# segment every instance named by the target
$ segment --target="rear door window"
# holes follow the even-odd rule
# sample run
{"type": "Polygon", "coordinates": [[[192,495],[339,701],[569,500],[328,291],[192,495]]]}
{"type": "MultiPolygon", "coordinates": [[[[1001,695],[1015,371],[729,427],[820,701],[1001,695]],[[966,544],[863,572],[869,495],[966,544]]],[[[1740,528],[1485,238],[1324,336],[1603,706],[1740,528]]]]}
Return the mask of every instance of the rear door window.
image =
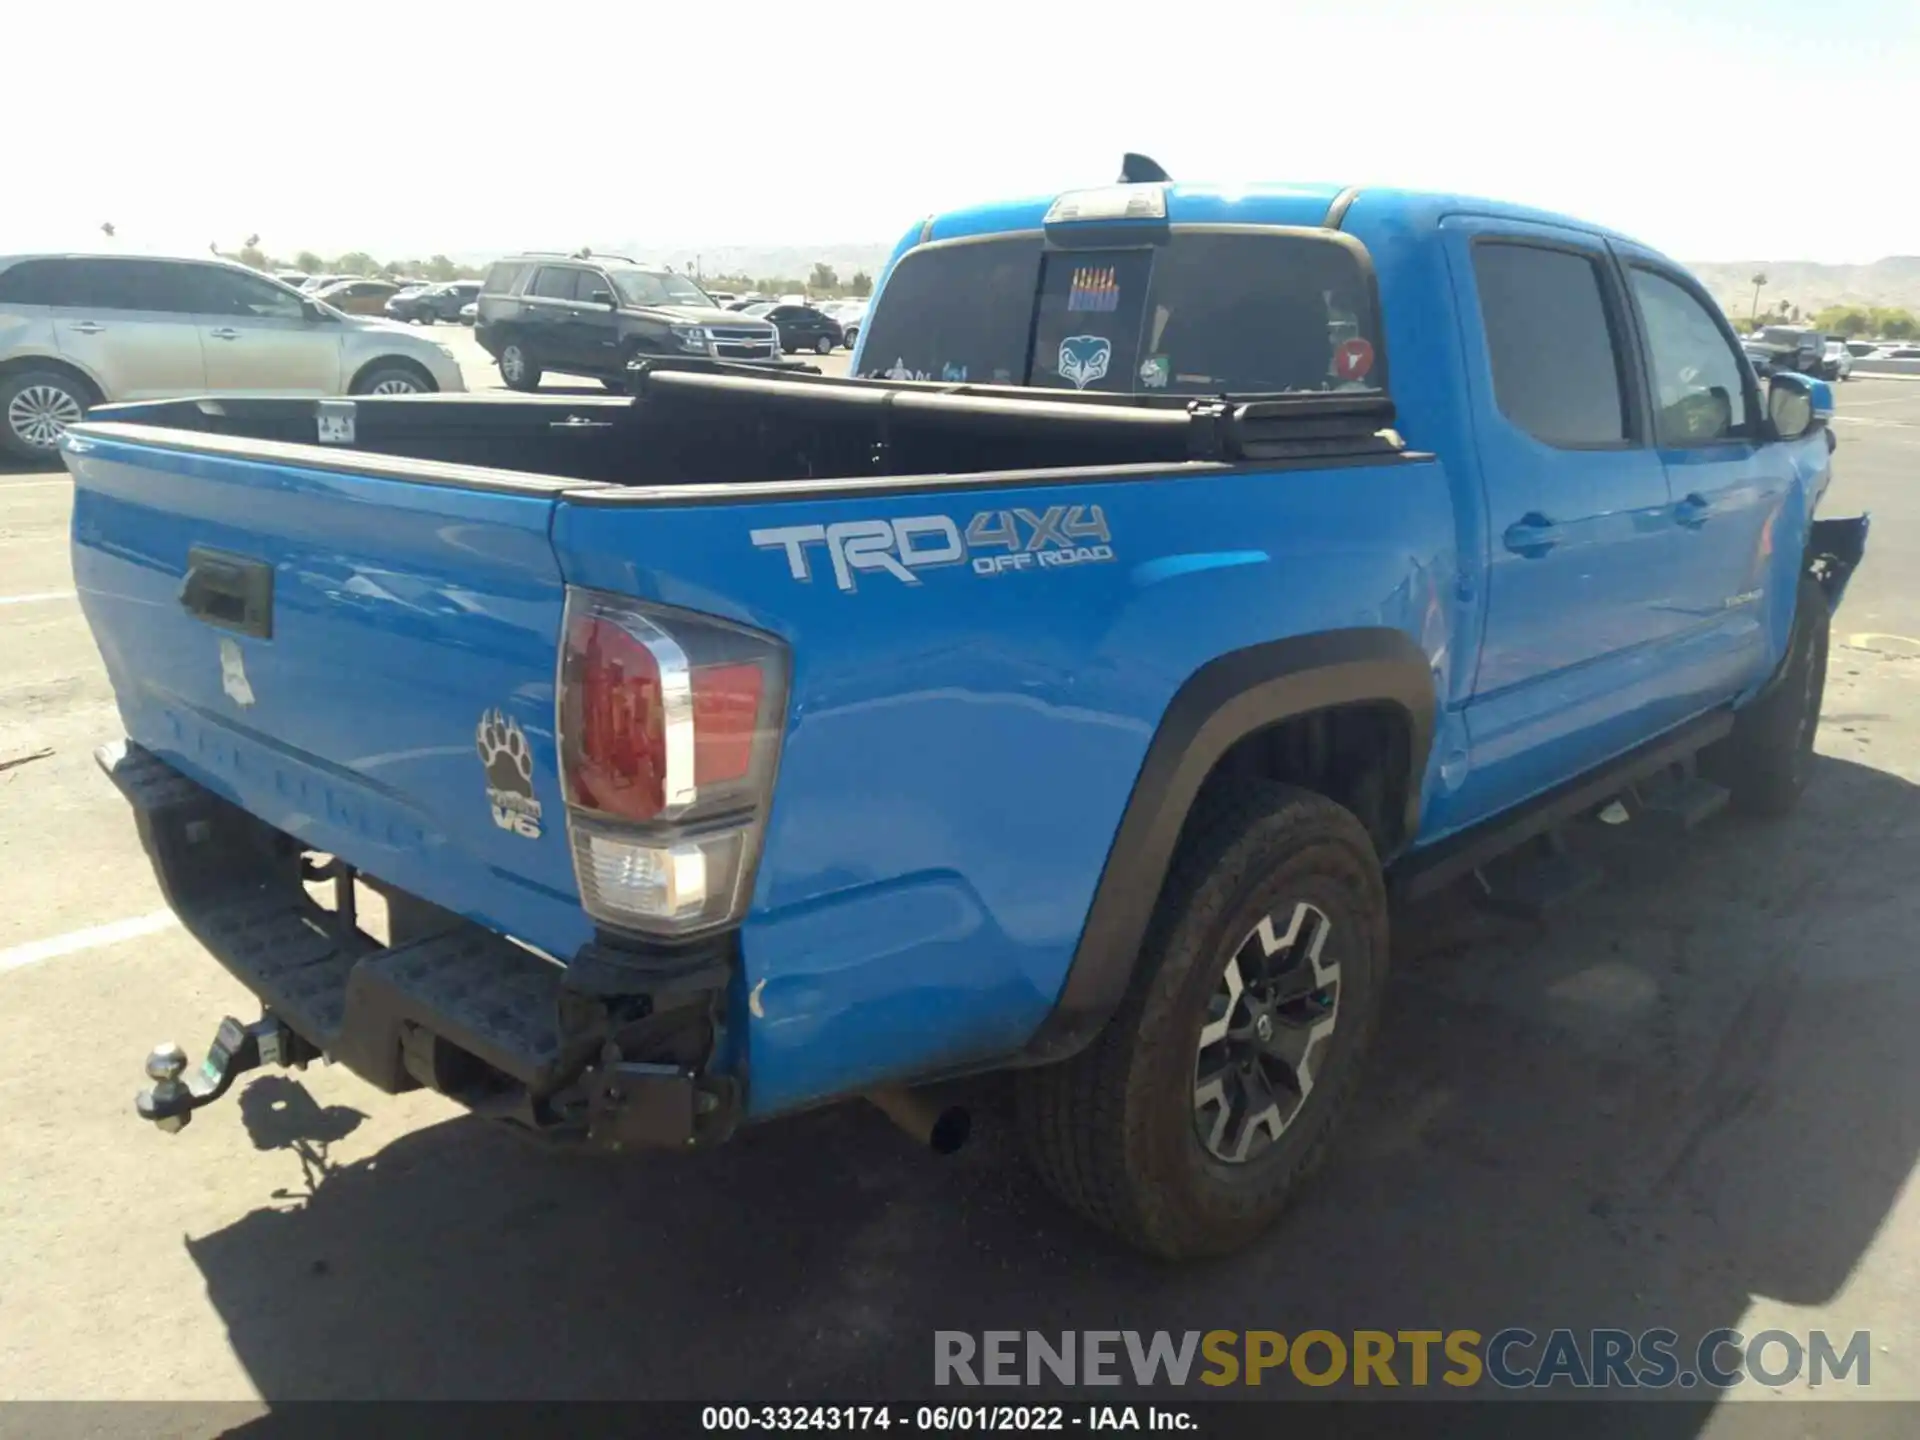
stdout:
{"type": "Polygon", "coordinates": [[[574,296],[576,270],[569,267],[557,267],[549,266],[541,268],[528,290],[528,294],[545,298],[571,300],[574,296]]]}
{"type": "Polygon", "coordinates": [[[1608,306],[1598,258],[1574,251],[1520,243],[1482,242],[1473,246],[1473,262],[1498,408],[1507,419],[1543,443],[1569,449],[1625,443],[1629,437],[1629,419],[1622,376],[1620,339],[1608,306]]]}
{"type": "Polygon", "coordinates": [[[91,258],[72,260],[72,306],[84,309],[190,314],[197,310],[198,293],[192,282],[191,266],[154,260],[107,258],[91,258]]]}

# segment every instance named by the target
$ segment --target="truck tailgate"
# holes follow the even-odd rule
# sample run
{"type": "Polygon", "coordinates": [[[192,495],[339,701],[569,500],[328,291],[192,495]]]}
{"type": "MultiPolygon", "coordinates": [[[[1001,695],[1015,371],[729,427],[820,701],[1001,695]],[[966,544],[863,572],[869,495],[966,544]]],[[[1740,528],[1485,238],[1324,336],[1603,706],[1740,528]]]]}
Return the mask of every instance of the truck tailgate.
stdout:
{"type": "Polygon", "coordinates": [[[66,459],[75,479],[73,565],[80,599],[112,681],[129,737],[272,825],[391,884],[563,956],[590,934],[578,905],[556,780],[553,679],[565,593],[548,533],[559,482],[497,471],[437,481],[381,471],[379,457],[342,453],[342,466],[226,454],[197,437],[128,436],[131,427],[101,426],[73,436],[66,459]]]}

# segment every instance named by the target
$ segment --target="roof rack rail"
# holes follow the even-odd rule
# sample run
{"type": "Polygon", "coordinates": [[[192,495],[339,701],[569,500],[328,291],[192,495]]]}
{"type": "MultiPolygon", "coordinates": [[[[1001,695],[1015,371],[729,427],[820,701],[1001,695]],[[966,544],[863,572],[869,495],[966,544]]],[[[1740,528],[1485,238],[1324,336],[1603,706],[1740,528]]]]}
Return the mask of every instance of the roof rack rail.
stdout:
{"type": "Polygon", "coordinates": [[[584,247],[580,250],[567,252],[551,250],[533,249],[522,250],[514,253],[526,256],[545,256],[573,260],[616,260],[635,265],[641,263],[627,256],[612,252],[592,251],[584,247]]]}

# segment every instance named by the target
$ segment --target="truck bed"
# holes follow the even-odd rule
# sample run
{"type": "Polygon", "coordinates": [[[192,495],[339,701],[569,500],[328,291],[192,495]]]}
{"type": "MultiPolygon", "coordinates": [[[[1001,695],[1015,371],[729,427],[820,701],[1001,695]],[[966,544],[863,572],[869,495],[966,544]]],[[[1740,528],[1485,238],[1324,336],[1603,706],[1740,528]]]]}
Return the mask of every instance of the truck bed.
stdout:
{"type": "Polygon", "coordinates": [[[710,486],[808,484],[922,476],[952,481],[1042,470],[1267,460],[1367,459],[1397,453],[1392,402],[1377,391],[1349,396],[1320,393],[1217,401],[791,375],[768,377],[741,367],[637,369],[631,396],[422,395],[325,400],[210,398],[105,407],[94,412],[91,426],[137,427],[143,444],[185,446],[223,455],[289,459],[334,466],[395,478],[484,485],[517,483],[439,467],[539,477],[543,489],[558,481],[680,491],[710,486]]]}

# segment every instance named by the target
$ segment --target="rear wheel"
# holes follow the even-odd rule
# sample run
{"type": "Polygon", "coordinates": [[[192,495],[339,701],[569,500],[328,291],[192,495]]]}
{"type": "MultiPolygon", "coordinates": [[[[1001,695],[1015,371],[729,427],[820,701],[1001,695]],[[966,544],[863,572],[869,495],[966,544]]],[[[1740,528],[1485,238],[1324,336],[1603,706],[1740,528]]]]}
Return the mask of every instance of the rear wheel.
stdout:
{"type": "Polygon", "coordinates": [[[1281,784],[1248,787],[1198,821],[1183,844],[1154,915],[1127,998],[1095,1042],[1067,1062],[1019,1074],[1020,1123],[1042,1179],[1070,1206],[1140,1249],[1169,1258],[1228,1252],[1249,1243],[1279,1215],[1299,1182],[1318,1164],[1377,1022],[1388,961],[1386,895],[1371,838],[1351,813],[1319,795],[1281,784]]]}
{"type": "Polygon", "coordinates": [[[1829,645],[1830,612],[1825,593],[1816,581],[1804,574],[1800,579],[1787,657],[1769,690],[1737,715],[1734,732],[1700,754],[1701,772],[1729,788],[1736,810],[1765,819],[1785,816],[1796,806],[1811,772],[1815,738],[1823,700],[1829,645]]]}
{"type": "Polygon", "coordinates": [[[509,388],[520,391],[532,391],[539,388],[543,371],[540,366],[518,341],[504,345],[498,357],[498,364],[502,378],[509,388]]]}
{"type": "Polygon", "coordinates": [[[378,364],[356,377],[352,390],[352,394],[370,396],[433,393],[438,389],[429,376],[412,366],[400,363],[378,364]]]}
{"type": "Polygon", "coordinates": [[[55,456],[67,428],[81,420],[85,412],[98,398],[89,387],[65,371],[50,368],[22,370],[0,376],[0,451],[20,460],[47,460],[55,456]]]}

